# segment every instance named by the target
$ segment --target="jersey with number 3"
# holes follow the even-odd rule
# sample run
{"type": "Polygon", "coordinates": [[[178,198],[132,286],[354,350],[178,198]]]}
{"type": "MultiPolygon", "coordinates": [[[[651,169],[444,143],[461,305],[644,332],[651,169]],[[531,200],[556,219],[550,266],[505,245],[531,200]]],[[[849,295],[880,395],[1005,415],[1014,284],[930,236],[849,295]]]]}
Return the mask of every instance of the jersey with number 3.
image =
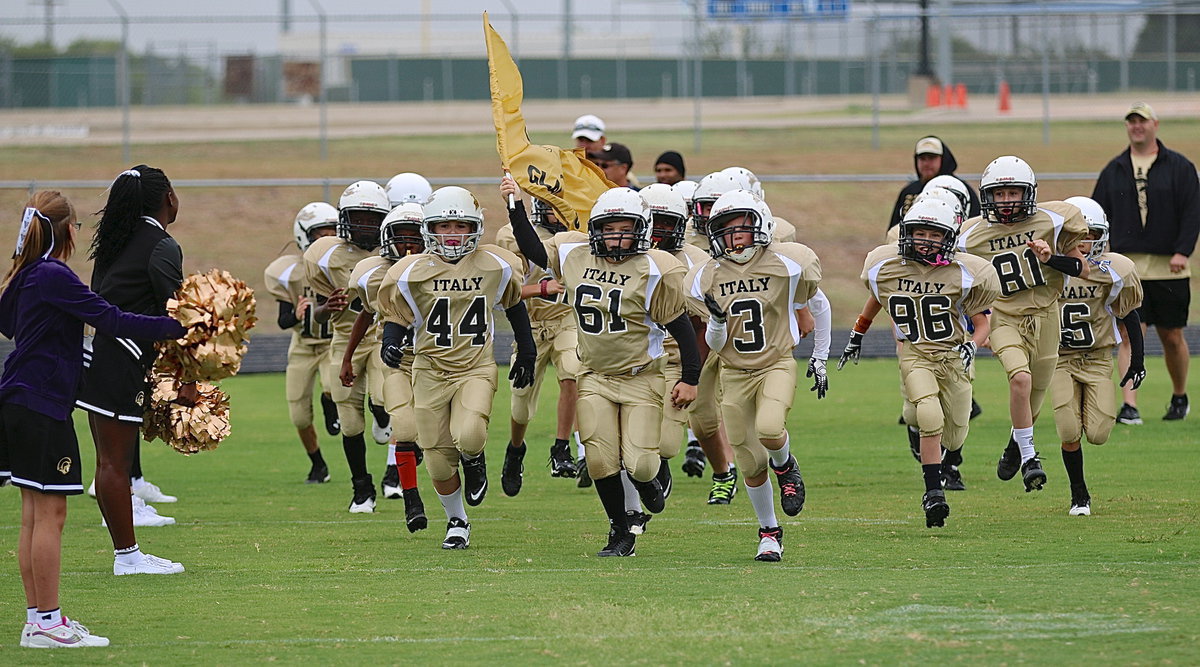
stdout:
{"type": "Polygon", "coordinates": [[[773,242],[760,248],[749,262],[742,264],[726,259],[710,258],[707,262],[692,269],[685,280],[689,296],[702,308],[706,293],[710,294],[727,314],[728,340],[718,353],[722,361],[734,368],[753,370],[767,368],[783,357],[790,357],[800,341],[800,330],[794,314],[815,294],[821,280],[821,268],[816,254],[804,244],[773,242]]]}
{"type": "Polygon", "coordinates": [[[1065,202],[1053,201],[1038,204],[1036,213],[1023,221],[1011,224],[991,223],[981,216],[964,221],[957,245],[959,250],[989,260],[996,270],[1000,283],[1000,294],[993,308],[1008,315],[1020,316],[1038,313],[1054,307],[1064,283],[1064,274],[1041,263],[1027,242],[1044,239],[1054,254],[1067,254],[1089,233],[1079,208],[1065,202]]]}
{"type": "Polygon", "coordinates": [[[520,302],[522,273],[520,260],[513,254],[495,245],[483,244],[454,264],[432,253],[406,256],[388,270],[379,291],[379,312],[387,321],[394,321],[413,330],[415,354],[414,366],[446,371],[469,369],[494,363],[493,340],[495,311],[509,308],[520,302]]]}
{"type": "Polygon", "coordinates": [[[1072,341],[1067,349],[1079,350],[1114,346],[1121,342],[1116,320],[1125,317],[1141,304],[1143,292],[1133,261],[1117,253],[1106,253],[1090,265],[1088,279],[1071,278],[1062,290],[1059,303],[1063,339],[1072,341]]]}
{"type": "Polygon", "coordinates": [[[682,281],[685,271],[680,262],[666,252],[654,249],[614,262],[592,255],[587,235],[579,232],[563,232],[544,242],[550,271],[565,288],[566,300],[575,311],[578,331],[578,354],[581,362],[587,369],[606,374],[620,374],[649,364],[665,354],[664,344],[667,333],[660,327],[678,318],[684,311],[682,281]]]}
{"type": "Polygon", "coordinates": [[[900,257],[898,245],[882,245],[868,254],[860,277],[891,319],[902,341],[925,353],[945,352],[964,342],[970,317],[987,309],[999,293],[998,274],[987,260],[965,253],[957,253],[948,265],[934,266],[900,257]]]}

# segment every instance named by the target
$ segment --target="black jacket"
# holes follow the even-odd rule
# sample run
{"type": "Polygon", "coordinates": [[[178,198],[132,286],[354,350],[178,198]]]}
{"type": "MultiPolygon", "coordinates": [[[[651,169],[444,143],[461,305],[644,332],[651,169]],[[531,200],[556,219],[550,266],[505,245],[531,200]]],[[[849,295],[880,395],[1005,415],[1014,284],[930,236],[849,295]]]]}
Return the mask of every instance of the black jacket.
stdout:
{"type": "MultiPolygon", "coordinates": [[[[901,190],[894,207],[888,229],[899,224],[913,201],[921,192],[925,184],[920,178],[918,172],[918,178],[907,185],[901,190]]],[[[957,162],[948,145],[942,140],[943,151],[941,168],[938,175],[953,175],[957,168],[957,162]]],[[[978,216],[980,212],[980,202],[974,189],[960,178],[966,187],[970,195],[970,210],[965,212],[967,218],[978,216]]],[[[917,155],[913,155],[915,172],[917,155]]]]}
{"type": "Polygon", "coordinates": [[[1142,226],[1129,148],[1111,160],[1099,175],[1091,197],[1106,211],[1110,226],[1110,247],[1114,252],[1171,255],[1177,253],[1190,256],[1195,247],[1200,229],[1200,183],[1195,166],[1181,154],[1165,148],[1158,140],[1158,155],[1147,175],[1147,217],[1145,227],[1142,226]]]}

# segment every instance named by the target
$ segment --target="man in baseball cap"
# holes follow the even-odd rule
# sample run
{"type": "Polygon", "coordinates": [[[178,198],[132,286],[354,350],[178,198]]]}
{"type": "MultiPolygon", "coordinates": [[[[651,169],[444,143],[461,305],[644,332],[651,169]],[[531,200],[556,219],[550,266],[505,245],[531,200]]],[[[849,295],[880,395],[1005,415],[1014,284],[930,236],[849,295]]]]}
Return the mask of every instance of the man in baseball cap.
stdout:
{"type": "Polygon", "coordinates": [[[607,178],[618,186],[639,189],[636,185],[630,182],[629,171],[633,165],[633,161],[630,150],[625,145],[618,143],[610,143],[605,145],[598,151],[588,153],[588,158],[605,172],[607,178]]]}
{"type": "Polygon", "coordinates": [[[605,124],[598,116],[586,114],[577,118],[574,123],[572,137],[577,148],[584,148],[588,153],[602,151],[607,141],[605,135],[606,129],[605,124]]]}

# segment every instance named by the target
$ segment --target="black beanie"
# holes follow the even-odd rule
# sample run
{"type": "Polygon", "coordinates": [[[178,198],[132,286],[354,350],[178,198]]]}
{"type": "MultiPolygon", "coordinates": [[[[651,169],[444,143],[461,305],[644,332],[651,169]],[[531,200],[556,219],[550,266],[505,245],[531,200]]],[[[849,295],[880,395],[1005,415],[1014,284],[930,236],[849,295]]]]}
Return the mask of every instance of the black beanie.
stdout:
{"type": "Polygon", "coordinates": [[[662,163],[668,164],[676,169],[679,173],[681,178],[685,176],[685,170],[683,158],[680,153],[673,151],[666,151],[657,158],[655,165],[662,163]]]}

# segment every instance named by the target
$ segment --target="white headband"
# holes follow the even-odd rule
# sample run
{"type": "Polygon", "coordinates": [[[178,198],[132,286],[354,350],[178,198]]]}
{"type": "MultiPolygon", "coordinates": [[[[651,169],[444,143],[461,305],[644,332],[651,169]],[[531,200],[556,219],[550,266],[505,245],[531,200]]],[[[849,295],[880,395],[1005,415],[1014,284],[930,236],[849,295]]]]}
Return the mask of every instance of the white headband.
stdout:
{"type": "Polygon", "coordinates": [[[134,169],[130,169],[122,172],[119,176],[131,176],[137,178],[141,177],[140,171],[134,169]]]}
{"type": "MultiPolygon", "coordinates": [[[[33,207],[27,207],[24,212],[18,236],[15,254],[18,255],[22,252],[30,227],[35,216],[44,220],[48,223],[51,223],[50,219],[43,214],[37,209],[33,207]]],[[[51,233],[51,247],[46,254],[53,250],[53,233],[51,233]]]]}

